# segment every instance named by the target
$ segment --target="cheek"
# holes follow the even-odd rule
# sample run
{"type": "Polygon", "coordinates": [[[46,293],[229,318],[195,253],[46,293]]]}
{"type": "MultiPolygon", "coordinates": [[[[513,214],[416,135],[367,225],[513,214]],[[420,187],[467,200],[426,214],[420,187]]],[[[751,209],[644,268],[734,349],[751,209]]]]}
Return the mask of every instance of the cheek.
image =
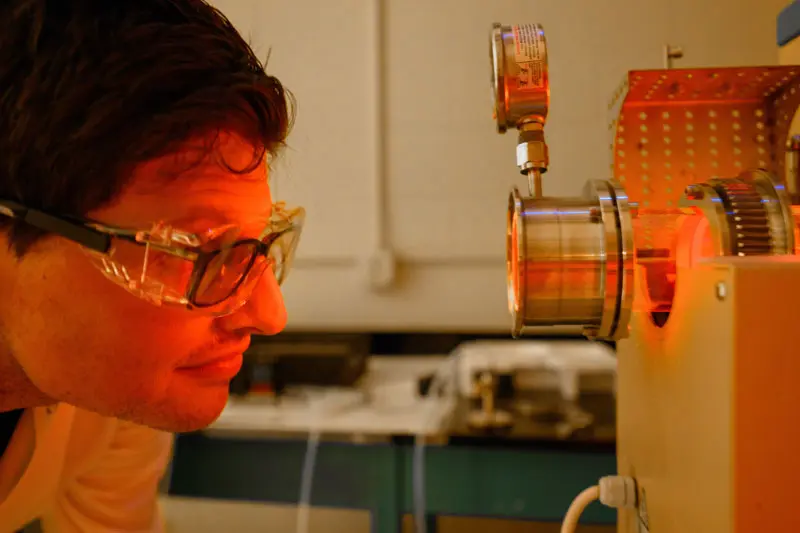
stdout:
{"type": "Polygon", "coordinates": [[[40,261],[26,260],[21,266],[21,276],[13,296],[15,311],[8,328],[12,349],[35,385],[55,398],[100,411],[127,409],[129,403],[154,401],[168,388],[173,369],[187,359],[194,349],[210,343],[211,328],[208,320],[191,316],[184,310],[156,307],[135,297],[102,276],[78,250],[77,254],[48,255],[40,261]],[[93,398],[102,398],[106,406],[93,405],[93,398]]]}

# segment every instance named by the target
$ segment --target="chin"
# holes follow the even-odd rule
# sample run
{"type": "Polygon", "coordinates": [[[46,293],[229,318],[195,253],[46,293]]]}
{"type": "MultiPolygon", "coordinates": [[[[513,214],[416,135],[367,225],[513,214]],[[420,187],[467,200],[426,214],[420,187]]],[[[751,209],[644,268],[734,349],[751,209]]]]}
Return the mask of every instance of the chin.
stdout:
{"type": "Polygon", "coordinates": [[[204,429],[217,420],[227,403],[229,396],[229,390],[226,385],[223,389],[213,392],[206,390],[194,398],[183,398],[179,400],[181,404],[177,406],[179,411],[177,416],[174,422],[168,430],[175,432],[190,432],[204,429]]]}
{"type": "Polygon", "coordinates": [[[139,416],[130,417],[131,421],[156,429],[176,433],[184,433],[198,431],[204,429],[214,422],[220,415],[227,403],[229,395],[228,387],[227,386],[211,389],[204,389],[197,391],[193,394],[177,395],[169,398],[158,408],[145,412],[138,413],[139,416]]]}

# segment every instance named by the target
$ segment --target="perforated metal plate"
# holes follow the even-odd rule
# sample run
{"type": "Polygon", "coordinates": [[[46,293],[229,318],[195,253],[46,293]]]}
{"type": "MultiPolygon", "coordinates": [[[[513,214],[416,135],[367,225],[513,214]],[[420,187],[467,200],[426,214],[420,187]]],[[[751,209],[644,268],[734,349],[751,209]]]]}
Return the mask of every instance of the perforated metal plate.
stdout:
{"type": "Polygon", "coordinates": [[[622,184],[630,199],[644,209],[675,209],[685,187],[714,178],[734,177],[745,169],[762,168],[784,177],[785,145],[792,119],[800,101],[800,67],[764,67],[635,71],[629,73],[615,94],[610,105],[610,125],[613,178],[622,184]]]}

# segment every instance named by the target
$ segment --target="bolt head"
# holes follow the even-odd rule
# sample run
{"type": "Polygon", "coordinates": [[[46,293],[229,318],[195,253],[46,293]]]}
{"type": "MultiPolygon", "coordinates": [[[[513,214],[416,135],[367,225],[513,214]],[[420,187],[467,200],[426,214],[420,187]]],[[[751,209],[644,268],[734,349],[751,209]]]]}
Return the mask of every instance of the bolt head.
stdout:
{"type": "Polygon", "coordinates": [[[705,195],[702,189],[693,185],[686,188],[685,193],[688,199],[695,200],[699,200],[703,199],[705,195]]]}
{"type": "Polygon", "coordinates": [[[722,282],[718,282],[715,287],[715,293],[718,300],[723,301],[727,296],[727,286],[722,282]]]}

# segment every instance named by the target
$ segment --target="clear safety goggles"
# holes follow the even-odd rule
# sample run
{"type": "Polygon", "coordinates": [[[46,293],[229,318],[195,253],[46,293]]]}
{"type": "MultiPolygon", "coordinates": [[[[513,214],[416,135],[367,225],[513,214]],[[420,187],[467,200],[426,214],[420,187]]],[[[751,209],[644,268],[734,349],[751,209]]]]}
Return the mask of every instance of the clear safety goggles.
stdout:
{"type": "Polygon", "coordinates": [[[138,230],[115,227],[48,214],[13,202],[0,200],[0,214],[21,220],[34,227],[69,239],[81,245],[94,265],[110,280],[137,296],[156,305],[176,305],[195,310],[201,310],[217,316],[231,313],[247,302],[262,275],[271,268],[279,285],[284,282],[290,270],[304,222],[305,212],[302,208],[289,209],[282,203],[275,204],[269,221],[258,237],[245,237],[243,228],[232,225],[212,228],[202,232],[190,232],[163,222],[156,223],[149,230],[138,230]]]}

